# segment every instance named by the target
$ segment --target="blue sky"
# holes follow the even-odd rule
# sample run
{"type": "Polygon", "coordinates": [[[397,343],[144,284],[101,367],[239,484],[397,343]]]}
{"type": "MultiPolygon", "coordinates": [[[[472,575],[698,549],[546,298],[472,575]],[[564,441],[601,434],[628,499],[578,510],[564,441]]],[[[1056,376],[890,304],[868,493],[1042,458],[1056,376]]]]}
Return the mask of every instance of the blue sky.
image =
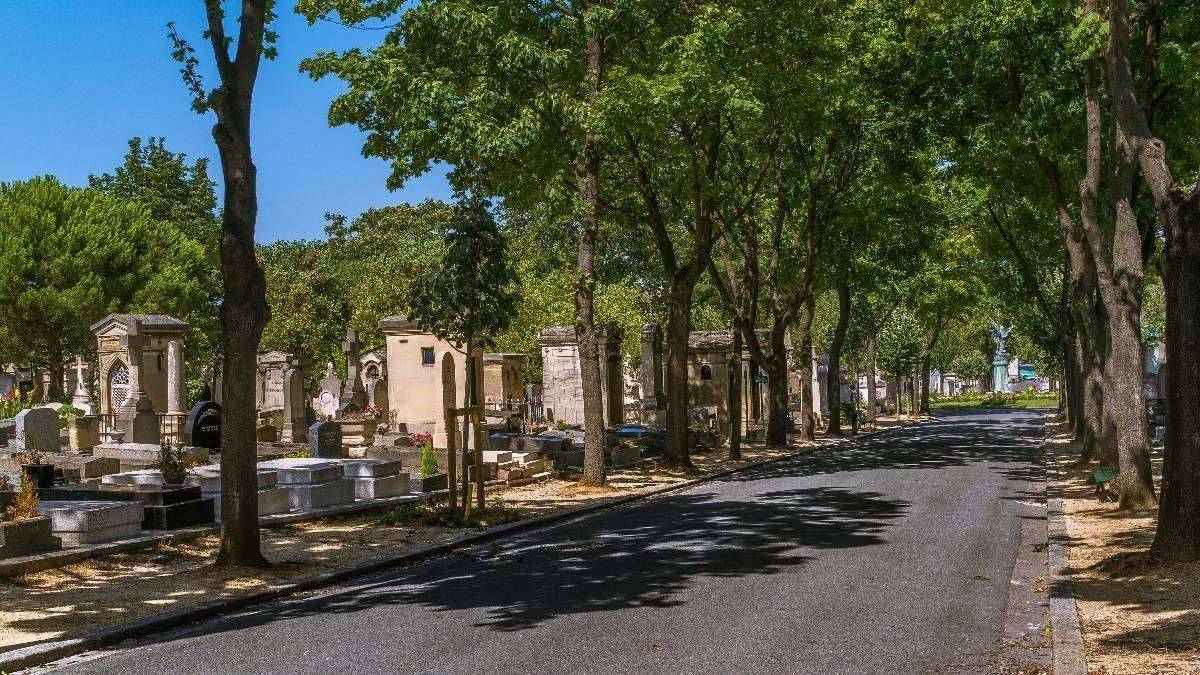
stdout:
{"type": "MultiPolygon", "coordinates": [[[[201,0],[71,0],[63,3],[40,0],[5,0],[0,3],[0,173],[0,182],[51,174],[72,185],[85,185],[89,174],[110,170],[121,162],[129,137],[164,136],[173,151],[212,158],[211,175],[220,183],[220,172],[211,135],[212,116],[195,115],[169,50],[165,24],[173,19],[207,65],[212,57],[202,41],[203,15],[201,0]]],[[[373,45],[383,37],[381,31],[360,31],[324,22],[312,27],[291,11],[293,0],[283,0],[276,28],[280,35],[278,60],[264,63],[256,91],[252,133],[259,178],[260,214],[257,235],[259,242],[323,236],[323,214],[329,211],[355,215],[369,207],[450,196],[443,176],[430,175],[409,182],[402,191],[389,192],[384,185],[389,170],[385,161],[361,157],[363,134],[352,127],[330,128],[327,123],[328,102],[344,88],[334,78],[315,83],[296,69],[301,59],[319,50],[373,45]]]]}

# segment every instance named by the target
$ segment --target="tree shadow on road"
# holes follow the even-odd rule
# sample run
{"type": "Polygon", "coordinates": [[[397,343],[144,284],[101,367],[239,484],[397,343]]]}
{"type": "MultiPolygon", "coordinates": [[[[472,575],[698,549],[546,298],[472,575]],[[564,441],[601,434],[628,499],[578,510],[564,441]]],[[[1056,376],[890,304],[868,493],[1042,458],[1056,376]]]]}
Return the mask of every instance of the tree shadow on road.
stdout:
{"type": "MultiPolygon", "coordinates": [[[[794,461],[779,463],[731,477],[727,480],[753,481],[776,477],[798,477],[859,471],[888,470],[940,469],[984,462],[993,463],[995,474],[1007,480],[1037,482],[1044,480],[1043,454],[1038,448],[1043,438],[1048,413],[1007,409],[1004,417],[991,416],[985,411],[940,411],[928,421],[884,435],[866,438],[851,444],[818,449],[794,461]]],[[[1041,495],[1030,492],[1027,496],[1032,499],[1041,495]]]]}
{"type": "Polygon", "coordinates": [[[725,499],[713,494],[678,494],[635,507],[456,554],[414,569],[385,574],[353,589],[335,595],[273,606],[260,612],[199,628],[201,635],[332,613],[353,613],[384,605],[413,604],[441,612],[476,611],[475,625],[502,631],[531,629],[557,616],[643,607],[668,607],[682,604],[681,592],[698,576],[733,577],[776,574],[786,568],[804,564],[816,550],[870,546],[884,542],[881,534],[889,522],[905,514],[909,503],[875,493],[822,487],[761,493],[746,501],[725,499]]]}

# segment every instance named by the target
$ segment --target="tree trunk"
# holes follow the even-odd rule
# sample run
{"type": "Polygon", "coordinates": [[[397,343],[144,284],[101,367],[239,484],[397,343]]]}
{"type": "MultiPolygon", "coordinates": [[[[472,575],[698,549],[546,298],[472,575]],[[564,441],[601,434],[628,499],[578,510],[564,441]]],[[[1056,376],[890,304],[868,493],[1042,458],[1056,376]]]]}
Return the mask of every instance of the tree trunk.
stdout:
{"type": "MultiPolygon", "coordinates": [[[[606,483],[605,467],[604,410],[603,390],[594,315],[595,263],[598,217],[600,158],[599,143],[589,131],[585,134],[584,167],[581,195],[584,210],[581,219],[575,300],[577,317],[576,334],[579,347],[580,369],[583,397],[584,427],[584,462],[581,484],[600,487],[606,483]]],[[[602,72],[603,59],[602,36],[593,32],[587,42],[587,64],[589,84],[588,105],[593,106],[598,93],[602,72]]]]}
{"type": "Polygon", "coordinates": [[[827,386],[829,405],[829,418],[826,431],[831,435],[842,436],[841,421],[841,357],[850,317],[851,305],[849,282],[844,276],[839,282],[837,289],[839,305],[839,313],[828,357],[827,386]]]}
{"type": "MultiPolygon", "coordinates": [[[[474,444],[471,442],[473,421],[470,415],[463,415],[462,420],[462,431],[460,477],[462,510],[465,514],[470,508],[469,501],[470,468],[474,463],[472,459],[472,448],[474,444]]],[[[468,337],[465,344],[466,350],[464,393],[464,407],[469,408],[475,405],[475,384],[474,341],[473,337],[468,337]]],[[[455,478],[450,476],[450,481],[455,478]]]]}
{"type": "MultiPolygon", "coordinates": [[[[1128,139],[1154,201],[1166,239],[1164,283],[1167,295],[1166,327],[1167,367],[1167,438],[1164,459],[1162,500],[1152,553],[1159,557],[1192,559],[1200,555],[1200,413],[1195,402],[1200,399],[1200,360],[1194,356],[1200,335],[1200,195],[1199,187],[1186,188],[1175,183],[1166,159],[1166,147],[1162,140],[1153,136],[1146,110],[1153,110],[1154,100],[1143,100],[1144,108],[1138,104],[1129,57],[1130,10],[1128,0],[1111,0],[1109,7],[1109,39],[1106,57],[1110,98],[1119,136],[1128,139]]],[[[1148,24],[1157,32],[1158,22],[1152,17],[1148,24]]],[[[1157,40],[1157,34],[1147,33],[1147,41],[1157,40]]],[[[1137,426],[1145,432],[1145,421],[1137,426]]]]}
{"type": "Polygon", "coordinates": [[[815,400],[815,396],[812,385],[814,380],[814,367],[811,327],[813,313],[807,301],[796,330],[801,333],[801,347],[803,368],[802,375],[804,382],[801,410],[802,422],[802,438],[806,441],[815,441],[815,411],[819,409],[819,402],[815,400]]]}
{"type": "Polygon", "coordinates": [[[688,445],[688,345],[690,329],[690,310],[694,281],[690,282],[686,275],[678,274],[671,281],[669,292],[669,308],[667,330],[667,346],[665,394],[667,399],[667,422],[665,459],[667,464],[687,468],[692,467],[688,445]]]}
{"type": "Polygon", "coordinates": [[[261,553],[259,530],[255,387],[257,368],[257,350],[268,312],[265,296],[265,276],[257,261],[254,239],[257,215],[256,168],[252,160],[250,130],[253,93],[264,42],[267,0],[243,0],[240,18],[236,60],[230,60],[219,3],[207,2],[208,34],[223,87],[214,107],[218,119],[212,131],[219,152],[224,182],[224,194],[220,248],[223,295],[220,311],[223,351],[222,424],[221,435],[222,527],[217,566],[264,566],[268,563],[261,553]]]}
{"type": "Polygon", "coordinates": [[[930,413],[930,399],[929,384],[931,376],[931,356],[927,351],[923,356],[921,363],[919,378],[921,386],[919,401],[919,412],[926,415],[930,413]]]}
{"type": "Polygon", "coordinates": [[[876,341],[874,335],[867,338],[866,352],[867,372],[867,419],[874,423],[876,419],[877,392],[876,389],[877,372],[876,353],[876,341]]]}
{"type": "Polygon", "coordinates": [[[1178,224],[1170,237],[1166,257],[1166,281],[1167,417],[1166,439],[1158,523],[1152,553],[1162,559],[1193,560],[1200,556],[1200,404],[1200,361],[1195,351],[1200,342],[1200,192],[1194,191],[1181,205],[1178,224]]]}
{"type": "Polygon", "coordinates": [[[778,328],[771,331],[771,351],[763,365],[768,378],[768,422],[766,438],[766,445],[787,446],[787,433],[790,419],[789,410],[787,374],[787,353],[784,329],[778,328]]]}
{"type": "Polygon", "coordinates": [[[742,376],[741,372],[742,336],[735,320],[732,332],[732,350],[729,365],[729,402],[730,416],[728,457],[732,460],[741,460],[742,412],[742,376]]]}
{"type": "Polygon", "coordinates": [[[258,518],[258,495],[255,387],[258,347],[268,310],[265,299],[265,278],[256,258],[253,237],[257,215],[256,170],[251,160],[249,135],[237,133],[225,122],[219,122],[213,130],[220,153],[225,184],[221,262],[224,292],[220,312],[223,337],[223,391],[220,464],[222,480],[222,536],[218,564],[234,566],[261,566],[267,563],[261,554],[258,518]]]}

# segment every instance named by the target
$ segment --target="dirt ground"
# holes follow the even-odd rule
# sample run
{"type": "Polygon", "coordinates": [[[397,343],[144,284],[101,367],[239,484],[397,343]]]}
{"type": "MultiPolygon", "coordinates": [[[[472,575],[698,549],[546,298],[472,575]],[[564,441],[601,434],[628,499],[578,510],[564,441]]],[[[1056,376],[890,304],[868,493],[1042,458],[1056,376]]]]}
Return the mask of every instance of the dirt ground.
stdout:
{"type": "MultiPolygon", "coordinates": [[[[1057,427],[1051,441],[1057,455],[1070,543],[1070,562],[1089,669],[1093,673],[1200,673],[1200,563],[1154,564],[1144,556],[1153,539],[1156,523],[1156,511],[1120,512],[1115,504],[1099,502],[1094,488],[1087,481],[1095,467],[1073,467],[1078,452],[1070,446],[1065,429],[1057,427]]],[[[1161,453],[1154,454],[1155,484],[1161,480],[1161,453]]]]}
{"type": "MultiPolygon", "coordinates": [[[[396,555],[460,536],[464,530],[433,527],[385,526],[378,522],[382,512],[263,529],[262,550],[272,565],[269,569],[226,569],[213,566],[219,538],[212,536],[184,543],[161,544],[156,548],[95,558],[61,568],[0,581],[0,651],[35,642],[73,636],[99,627],[263,589],[269,585],[381,557],[396,555]]],[[[519,510],[522,516],[543,515],[638,492],[693,477],[798,451],[797,445],[788,448],[753,446],[744,449],[744,459],[738,463],[727,460],[724,450],[710,450],[694,454],[695,474],[657,466],[655,461],[609,472],[609,485],[603,488],[583,488],[569,476],[552,478],[524,486],[489,490],[489,499],[519,510]]],[[[900,423],[893,420],[880,426],[893,426],[900,423]]],[[[830,442],[822,437],[817,444],[830,442]]]]}

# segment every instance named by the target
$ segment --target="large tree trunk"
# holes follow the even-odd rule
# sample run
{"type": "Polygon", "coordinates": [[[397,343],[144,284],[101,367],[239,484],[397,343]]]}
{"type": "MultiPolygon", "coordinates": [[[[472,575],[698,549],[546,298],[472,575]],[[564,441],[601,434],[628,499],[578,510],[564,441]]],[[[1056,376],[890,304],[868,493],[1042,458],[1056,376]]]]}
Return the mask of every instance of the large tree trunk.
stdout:
{"type": "Polygon", "coordinates": [[[768,421],[766,439],[767,445],[787,446],[787,433],[790,420],[789,410],[787,372],[787,346],[785,340],[785,332],[781,326],[771,330],[771,340],[770,353],[763,366],[768,378],[768,421]]]}
{"type": "Polygon", "coordinates": [[[876,341],[874,335],[867,338],[866,352],[867,370],[867,419],[874,423],[876,419],[877,392],[876,389],[877,372],[876,353],[876,341]]]}
{"type": "MultiPolygon", "coordinates": [[[[1144,371],[1141,341],[1141,309],[1143,282],[1142,238],[1133,205],[1136,164],[1135,144],[1118,111],[1123,102],[1114,90],[1111,104],[1115,118],[1110,140],[1110,174],[1107,182],[1108,210],[1112,218],[1111,252],[1102,249],[1103,235],[1094,216],[1086,219],[1087,239],[1097,271],[1098,287],[1108,323],[1108,341],[1104,364],[1105,388],[1104,410],[1106,429],[1112,429],[1113,435],[1105,440],[1115,443],[1119,468],[1116,484],[1121,508],[1139,508],[1152,506],[1156,503],[1149,460],[1149,441],[1145,422],[1144,371]]],[[[1098,171],[1101,137],[1100,99],[1095,64],[1090,62],[1086,75],[1089,172],[1098,171]]],[[[1110,90],[1121,87],[1121,66],[1113,61],[1113,52],[1120,49],[1120,26],[1113,26],[1110,31],[1107,69],[1110,90]]],[[[1095,178],[1085,183],[1085,204],[1093,208],[1099,192],[1095,178]]],[[[1089,11],[1099,14],[1099,0],[1089,0],[1089,11]]]]}
{"type": "Polygon", "coordinates": [[[1194,191],[1180,206],[1179,223],[1170,237],[1166,259],[1166,276],[1167,424],[1161,495],[1157,529],[1152,551],[1159,558],[1189,560],[1200,557],[1200,360],[1195,353],[1200,341],[1200,192],[1194,191]]]}
{"type": "MultiPolygon", "coordinates": [[[[1106,56],[1110,98],[1120,135],[1129,141],[1153,198],[1166,239],[1164,282],[1167,294],[1166,330],[1167,364],[1167,431],[1159,521],[1152,552],[1158,557],[1192,559],[1200,555],[1200,414],[1196,403],[1200,398],[1200,360],[1195,357],[1196,344],[1200,343],[1200,188],[1176,185],[1167,162],[1165,143],[1153,136],[1146,110],[1153,110],[1152,99],[1138,104],[1129,57],[1129,0],[1112,0],[1109,6],[1109,41],[1106,56]]],[[[1149,23],[1155,32],[1159,24],[1152,17],[1149,23]]],[[[1157,39],[1157,34],[1147,34],[1148,43],[1157,39]]]]}
{"type": "MultiPolygon", "coordinates": [[[[581,194],[584,209],[580,229],[575,300],[577,316],[576,332],[579,348],[580,368],[583,397],[584,427],[584,462],[581,484],[600,487],[606,480],[605,471],[604,406],[594,312],[595,266],[595,253],[598,228],[598,197],[600,162],[600,151],[595,137],[590,132],[585,135],[585,166],[581,194]]],[[[594,33],[588,40],[587,60],[590,84],[588,103],[593,104],[598,91],[602,65],[602,37],[594,33]]]]}
{"type": "Polygon", "coordinates": [[[677,274],[670,283],[667,331],[667,346],[665,394],[667,399],[666,462],[671,465],[691,468],[690,455],[688,445],[688,347],[690,328],[690,310],[694,281],[690,281],[687,275],[677,274]]]}
{"type": "Polygon", "coordinates": [[[261,553],[258,514],[258,492],[255,389],[258,347],[268,312],[265,296],[265,276],[257,261],[254,239],[257,214],[256,169],[252,159],[250,131],[252,98],[263,46],[267,0],[242,0],[236,60],[230,61],[219,2],[206,2],[210,38],[222,83],[222,92],[214,109],[218,118],[212,132],[219,151],[224,182],[222,237],[220,245],[223,297],[220,314],[223,336],[223,375],[221,443],[222,517],[221,543],[216,564],[231,566],[260,566],[268,564],[261,553]]]}
{"type": "Polygon", "coordinates": [[[729,365],[729,402],[730,416],[728,457],[733,460],[741,460],[742,412],[742,363],[741,359],[742,351],[742,336],[735,320],[732,332],[732,350],[729,365]]]}
{"type": "Polygon", "coordinates": [[[826,431],[831,435],[842,436],[841,421],[841,357],[847,331],[851,308],[851,301],[849,284],[847,279],[843,277],[838,283],[837,292],[839,304],[839,312],[834,334],[830,348],[827,377],[827,387],[829,403],[829,418],[826,431]]]}
{"type": "Polygon", "coordinates": [[[253,239],[257,213],[256,170],[251,158],[248,119],[241,134],[225,122],[218,122],[213,131],[220,152],[225,188],[221,261],[224,293],[220,311],[223,337],[223,374],[221,448],[220,459],[222,482],[222,532],[218,564],[234,566],[261,566],[267,563],[261,553],[259,530],[255,386],[258,346],[267,315],[264,274],[257,261],[253,239]]]}

